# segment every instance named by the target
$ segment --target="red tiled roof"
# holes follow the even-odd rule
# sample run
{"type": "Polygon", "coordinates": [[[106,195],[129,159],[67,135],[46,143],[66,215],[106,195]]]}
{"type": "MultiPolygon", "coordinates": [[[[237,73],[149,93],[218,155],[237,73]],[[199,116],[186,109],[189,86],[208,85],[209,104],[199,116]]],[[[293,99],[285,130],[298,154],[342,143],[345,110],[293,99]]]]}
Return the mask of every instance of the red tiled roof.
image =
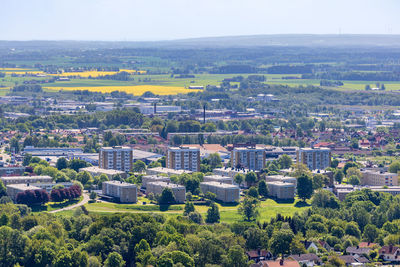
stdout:
{"type": "Polygon", "coordinates": [[[297,261],[291,260],[289,260],[285,259],[282,264],[281,264],[280,260],[272,261],[263,261],[259,262],[262,264],[259,266],[266,267],[300,267],[300,265],[297,261]]]}

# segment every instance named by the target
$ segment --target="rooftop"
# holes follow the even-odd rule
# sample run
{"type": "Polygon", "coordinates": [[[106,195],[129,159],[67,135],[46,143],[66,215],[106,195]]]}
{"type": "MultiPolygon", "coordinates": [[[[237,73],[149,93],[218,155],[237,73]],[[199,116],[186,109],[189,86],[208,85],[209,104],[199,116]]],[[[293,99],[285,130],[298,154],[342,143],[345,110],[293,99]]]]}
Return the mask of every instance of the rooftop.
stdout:
{"type": "Polygon", "coordinates": [[[1,180],[17,180],[34,179],[48,179],[52,180],[52,177],[48,176],[2,176],[4,177],[0,177],[1,180]]]}
{"type": "Polygon", "coordinates": [[[279,181],[274,181],[270,182],[266,182],[267,186],[269,183],[269,185],[273,185],[281,187],[294,187],[296,186],[292,183],[288,183],[279,181]]]}
{"type": "Polygon", "coordinates": [[[185,187],[182,185],[180,185],[172,183],[160,181],[156,181],[152,182],[149,182],[148,185],[152,184],[154,185],[158,185],[163,187],[174,188],[184,189],[185,187]]]}
{"type": "Polygon", "coordinates": [[[226,188],[239,189],[239,187],[235,185],[223,183],[214,181],[209,181],[211,182],[202,182],[201,184],[213,186],[217,187],[226,188]]]}
{"type": "Polygon", "coordinates": [[[103,169],[95,166],[91,166],[91,167],[82,168],[78,171],[86,171],[96,173],[102,173],[111,175],[124,174],[125,174],[125,172],[117,170],[109,169],[103,169]]]}
{"type": "Polygon", "coordinates": [[[25,184],[10,184],[12,185],[7,185],[7,188],[11,188],[21,190],[35,190],[40,189],[38,190],[42,189],[36,186],[25,184]]]}
{"type": "Polygon", "coordinates": [[[134,184],[124,182],[120,181],[112,180],[114,181],[106,181],[102,183],[114,185],[121,187],[132,187],[136,188],[137,186],[134,184]]]}

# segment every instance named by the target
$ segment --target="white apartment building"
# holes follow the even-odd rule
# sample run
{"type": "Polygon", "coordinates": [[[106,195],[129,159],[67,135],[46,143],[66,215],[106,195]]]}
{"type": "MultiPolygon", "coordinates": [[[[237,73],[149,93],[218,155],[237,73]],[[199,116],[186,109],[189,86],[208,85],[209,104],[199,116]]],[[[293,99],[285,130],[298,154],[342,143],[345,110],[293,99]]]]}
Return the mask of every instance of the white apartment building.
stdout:
{"type": "Polygon", "coordinates": [[[327,148],[300,148],[297,152],[297,162],[305,164],[310,170],[317,170],[315,169],[323,170],[330,166],[331,162],[331,149],[327,148]]]}
{"type": "Polygon", "coordinates": [[[244,168],[255,171],[262,170],[265,166],[266,154],[264,148],[253,146],[249,146],[245,147],[235,147],[231,152],[231,166],[235,168],[244,168]]]}
{"type": "Polygon", "coordinates": [[[167,168],[178,170],[185,170],[189,171],[196,172],[200,171],[200,149],[195,147],[185,146],[178,147],[169,147],[167,154],[167,168]]]}
{"type": "Polygon", "coordinates": [[[129,147],[117,146],[113,147],[104,147],[100,149],[99,158],[99,167],[103,169],[109,169],[118,170],[122,171],[127,172],[131,171],[133,162],[133,149],[129,147]]]}

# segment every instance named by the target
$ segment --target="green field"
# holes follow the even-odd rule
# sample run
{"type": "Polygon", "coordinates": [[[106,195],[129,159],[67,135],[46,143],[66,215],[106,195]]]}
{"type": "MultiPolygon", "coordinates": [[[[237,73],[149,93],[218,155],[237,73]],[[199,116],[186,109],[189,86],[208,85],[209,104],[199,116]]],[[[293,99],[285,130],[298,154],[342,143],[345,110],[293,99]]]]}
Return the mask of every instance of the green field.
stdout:
{"type": "MultiPolygon", "coordinates": [[[[145,74],[140,75],[134,75],[134,81],[124,81],[106,80],[82,78],[80,79],[72,79],[69,81],[58,81],[51,83],[42,84],[43,87],[54,87],[58,88],[63,87],[67,88],[78,87],[91,87],[106,86],[104,87],[121,86],[151,85],[182,87],[197,86],[219,85],[223,79],[238,76],[246,77],[252,74],[196,74],[194,78],[179,78],[173,77],[169,74],[154,74],[145,74]]],[[[294,87],[301,86],[309,86],[307,85],[319,86],[321,80],[311,79],[282,79],[283,76],[301,77],[301,74],[261,74],[266,76],[267,80],[264,83],[283,85],[294,87]]],[[[21,84],[26,80],[44,80],[48,79],[47,77],[43,78],[33,77],[11,77],[11,75],[6,75],[6,77],[0,79],[0,95],[7,93],[7,90],[1,89],[2,86],[11,87],[17,84],[21,84]]],[[[368,83],[371,87],[375,87],[376,81],[343,81],[345,85],[337,87],[328,87],[326,88],[344,91],[363,90],[368,83]]],[[[400,82],[381,81],[380,83],[385,85],[387,91],[400,90],[400,82]]],[[[25,68],[21,70],[17,70],[14,72],[24,72],[29,70],[25,68]]],[[[231,83],[235,85],[239,83],[231,83]]],[[[0,70],[1,72],[7,70],[0,70]]]]}
{"type": "MultiPolygon", "coordinates": [[[[139,204],[122,204],[108,203],[104,202],[87,204],[85,206],[89,212],[94,213],[106,214],[118,212],[137,213],[157,213],[169,216],[175,216],[182,215],[184,207],[184,205],[170,205],[166,211],[166,208],[150,204],[144,205],[140,204],[144,201],[139,199],[139,204]]],[[[270,198],[266,200],[262,201],[259,209],[260,213],[258,220],[262,221],[268,221],[279,213],[284,216],[288,216],[292,215],[296,212],[302,212],[309,208],[308,204],[305,205],[297,200],[293,203],[278,203],[270,198]]],[[[221,222],[231,223],[242,220],[241,215],[237,213],[238,205],[226,205],[218,204],[220,210],[221,222]]],[[[195,209],[205,217],[209,206],[203,205],[195,205],[195,209]]]]}

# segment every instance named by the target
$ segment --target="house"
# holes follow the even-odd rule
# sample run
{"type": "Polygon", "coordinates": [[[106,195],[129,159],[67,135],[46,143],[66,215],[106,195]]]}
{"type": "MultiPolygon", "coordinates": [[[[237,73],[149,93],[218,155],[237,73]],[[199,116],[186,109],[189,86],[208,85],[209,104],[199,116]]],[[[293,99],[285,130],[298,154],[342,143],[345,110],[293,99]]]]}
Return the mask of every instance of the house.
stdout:
{"type": "Polygon", "coordinates": [[[307,241],[307,240],[305,241],[301,241],[301,243],[303,243],[307,251],[310,251],[308,250],[313,249],[317,254],[319,249],[317,245],[317,244],[311,241],[307,241]]]}
{"type": "Polygon", "coordinates": [[[383,246],[379,251],[379,257],[386,261],[399,261],[400,251],[399,247],[390,245],[388,246],[383,246]]]}
{"type": "Polygon", "coordinates": [[[366,242],[360,242],[358,246],[361,248],[365,248],[367,247],[372,249],[372,248],[380,246],[376,243],[366,242]]]}
{"type": "Polygon", "coordinates": [[[356,255],[361,256],[365,255],[369,255],[371,248],[366,247],[362,248],[361,249],[358,245],[357,247],[348,247],[346,248],[346,252],[350,255],[354,256],[356,255]]]}
{"type": "Polygon", "coordinates": [[[319,241],[318,241],[321,246],[321,247],[325,249],[329,252],[334,249],[325,241],[321,240],[319,241]]]}
{"type": "Polygon", "coordinates": [[[288,259],[278,259],[276,260],[261,261],[256,265],[253,266],[255,267],[300,267],[300,265],[297,261],[288,259]]]}
{"type": "Polygon", "coordinates": [[[246,254],[248,257],[249,261],[252,260],[257,263],[258,262],[260,261],[272,259],[273,257],[272,253],[266,250],[259,249],[257,250],[247,251],[246,254]]]}
{"type": "MultiPolygon", "coordinates": [[[[360,257],[358,257],[350,255],[341,255],[343,256],[339,256],[339,259],[343,261],[344,261],[346,266],[365,266],[366,263],[369,263],[369,260],[366,258],[362,256],[360,257]]],[[[329,258],[330,259],[332,256],[329,257],[329,258]]]]}
{"type": "Polygon", "coordinates": [[[306,254],[298,254],[289,256],[288,259],[292,259],[296,261],[302,266],[306,265],[307,266],[321,265],[321,260],[316,254],[312,253],[308,253],[306,254]]]}

